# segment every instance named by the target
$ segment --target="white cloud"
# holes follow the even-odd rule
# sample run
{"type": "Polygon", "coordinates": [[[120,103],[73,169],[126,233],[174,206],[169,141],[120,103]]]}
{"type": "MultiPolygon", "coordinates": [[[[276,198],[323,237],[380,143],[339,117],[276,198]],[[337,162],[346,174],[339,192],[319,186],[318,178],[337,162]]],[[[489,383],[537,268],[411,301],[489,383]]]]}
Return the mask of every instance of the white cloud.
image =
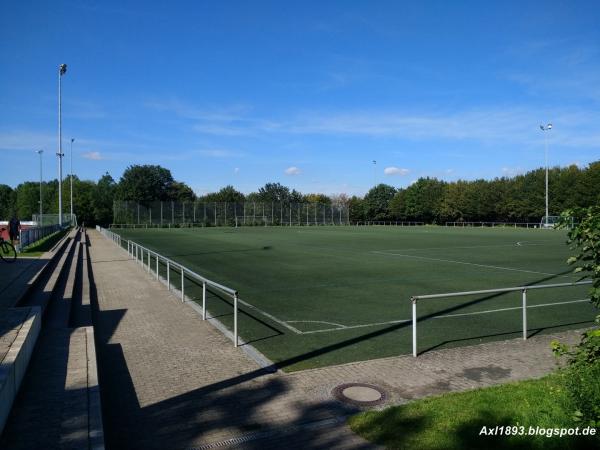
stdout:
{"type": "Polygon", "coordinates": [[[384,170],[384,174],[390,176],[404,176],[408,174],[409,173],[409,169],[404,168],[400,168],[392,166],[390,167],[386,167],[384,170]]]}
{"type": "Polygon", "coordinates": [[[503,176],[512,177],[517,176],[515,175],[523,174],[526,170],[520,167],[504,167],[503,166],[502,171],[503,176]]]}
{"type": "Polygon", "coordinates": [[[104,159],[100,153],[101,152],[93,151],[91,152],[83,153],[82,156],[83,158],[91,160],[102,160],[104,159]]]}
{"type": "Polygon", "coordinates": [[[290,166],[292,167],[289,167],[283,172],[287,175],[293,175],[291,176],[299,175],[301,172],[299,168],[294,166],[290,166]]]}

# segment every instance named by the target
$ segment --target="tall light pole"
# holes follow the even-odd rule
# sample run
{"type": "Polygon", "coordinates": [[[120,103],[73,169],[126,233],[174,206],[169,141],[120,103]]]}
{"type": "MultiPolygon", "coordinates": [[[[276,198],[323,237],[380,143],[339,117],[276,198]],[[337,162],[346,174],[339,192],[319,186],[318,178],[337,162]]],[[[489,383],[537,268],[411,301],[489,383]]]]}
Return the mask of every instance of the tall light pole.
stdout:
{"type": "Polygon", "coordinates": [[[71,221],[73,224],[73,167],[72,163],[73,153],[73,143],[75,139],[71,137],[70,145],[71,143],[70,150],[70,213],[71,221]]]}
{"type": "Polygon", "coordinates": [[[61,92],[61,82],[62,76],[66,73],[67,67],[66,63],[59,66],[58,87],[58,126],[59,130],[58,143],[58,153],[57,153],[59,164],[59,208],[59,225],[62,226],[62,158],[64,155],[62,151],[62,115],[61,92]]]}
{"type": "Polygon", "coordinates": [[[39,225],[43,227],[43,213],[42,192],[42,184],[43,180],[42,173],[42,158],[43,150],[38,150],[37,152],[39,156],[40,164],[40,177],[39,196],[40,194],[39,201],[39,225]]]}
{"type": "Polygon", "coordinates": [[[375,187],[377,183],[376,174],[376,166],[377,162],[376,160],[372,160],[373,168],[374,186],[372,187],[375,187]]]}
{"type": "Polygon", "coordinates": [[[553,125],[549,122],[546,126],[540,125],[540,129],[544,132],[545,150],[545,222],[546,226],[548,225],[549,209],[549,202],[548,179],[549,175],[548,162],[548,147],[547,132],[552,129],[553,125]]]}

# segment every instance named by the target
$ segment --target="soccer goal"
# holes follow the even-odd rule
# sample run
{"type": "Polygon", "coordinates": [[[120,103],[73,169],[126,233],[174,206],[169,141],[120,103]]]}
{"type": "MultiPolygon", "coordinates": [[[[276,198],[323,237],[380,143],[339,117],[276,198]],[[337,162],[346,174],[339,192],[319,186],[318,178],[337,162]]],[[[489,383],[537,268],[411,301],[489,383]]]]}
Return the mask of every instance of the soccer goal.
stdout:
{"type": "Polygon", "coordinates": [[[560,221],[560,216],[543,216],[540,222],[540,228],[554,228],[560,221]]]}

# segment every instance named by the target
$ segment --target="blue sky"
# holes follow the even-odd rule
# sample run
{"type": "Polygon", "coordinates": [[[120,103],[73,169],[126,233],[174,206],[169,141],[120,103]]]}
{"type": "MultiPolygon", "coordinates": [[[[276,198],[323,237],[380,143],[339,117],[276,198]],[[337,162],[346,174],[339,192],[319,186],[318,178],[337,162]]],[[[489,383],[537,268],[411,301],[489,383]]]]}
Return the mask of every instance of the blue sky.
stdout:
{"type": "Polygon", "coordinates": [[[69,64],[63,80],[63,147],[68,157],[70,137],[75,138],[73,162],[77,176],[96,180],[107,170],[117,181],[128,164],[161,164],[200,194],[231,184],[246,193],[274,180],[306,192],[363,194],[377,181],[405,187],[422,175],[450,180],[513,175],[544,164],[544,137],[538,125],[552,121],[554,128],[549,134],[550,165],[586,164],[600,157],[600,3],[571,1],[518,2],[444,1],[405,2],[395,1],[171,1],[102,1],[4,2],[0,16],[0,150],[3,166],[0,182],[12,185],[38,178],[37,149],[45,149],[43,162],[46,178],[57,174],[57,75],[59,63],[69,64]]]}

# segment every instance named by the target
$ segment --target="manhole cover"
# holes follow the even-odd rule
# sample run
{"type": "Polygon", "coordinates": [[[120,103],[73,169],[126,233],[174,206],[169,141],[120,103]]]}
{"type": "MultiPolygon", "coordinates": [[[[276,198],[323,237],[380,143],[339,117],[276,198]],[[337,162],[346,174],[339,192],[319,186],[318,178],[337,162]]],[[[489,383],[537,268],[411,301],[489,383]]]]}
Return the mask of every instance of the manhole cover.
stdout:
{"type": "Polygon", "coordinates": [[[337,386],[333,389],[332,393],[335,398],[343,402],[352,404],[358,406],[374,406],[383,403],[386,399],[386,393],[380,388],[376,386],[362,383],[348,383],[337,386]]]}

